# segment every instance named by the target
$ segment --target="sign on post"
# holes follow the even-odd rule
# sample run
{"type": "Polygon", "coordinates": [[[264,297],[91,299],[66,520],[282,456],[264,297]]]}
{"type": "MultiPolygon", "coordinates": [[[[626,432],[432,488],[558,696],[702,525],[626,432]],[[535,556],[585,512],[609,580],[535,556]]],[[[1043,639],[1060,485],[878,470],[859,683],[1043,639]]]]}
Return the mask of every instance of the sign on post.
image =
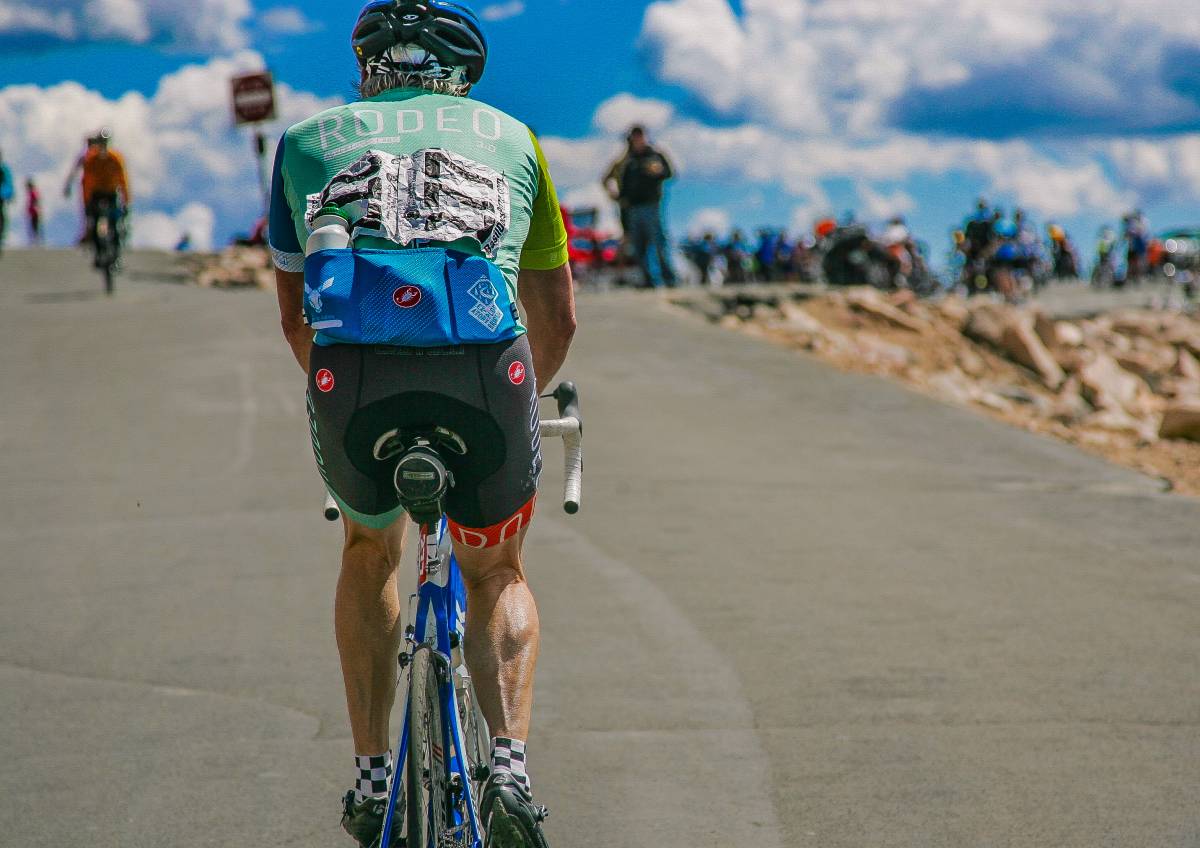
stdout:
{"type": "Polygon", "coordinates": [[[232,79],[232,99],[236,126],[273,120],[276,116],[273,78],[269,72],[258,72],[238,76],[232,79]]]}

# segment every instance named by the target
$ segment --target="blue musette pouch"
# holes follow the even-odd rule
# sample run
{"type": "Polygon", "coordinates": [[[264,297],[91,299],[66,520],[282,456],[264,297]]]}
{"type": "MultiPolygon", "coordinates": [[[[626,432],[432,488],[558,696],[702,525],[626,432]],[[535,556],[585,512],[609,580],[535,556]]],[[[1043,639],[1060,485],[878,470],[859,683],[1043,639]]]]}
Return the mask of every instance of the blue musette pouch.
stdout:
{"type": "Polygon", "coordinates": [[[493,343],[517,337],[517,312],[500,269],[485,258],[439,247],[403,250],[327,249],[306,257],[304,310],[307,321],[317,332],[317,344],[372,344],[423,347],[493,343]]]}

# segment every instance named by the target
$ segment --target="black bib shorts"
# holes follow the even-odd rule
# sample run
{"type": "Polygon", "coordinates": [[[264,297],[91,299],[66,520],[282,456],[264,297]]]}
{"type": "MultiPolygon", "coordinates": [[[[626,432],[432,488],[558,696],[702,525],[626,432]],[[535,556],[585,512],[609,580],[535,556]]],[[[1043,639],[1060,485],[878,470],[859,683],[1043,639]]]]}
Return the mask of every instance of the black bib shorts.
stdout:
{"type": "Polygon", "coordinates": [[[538,399],[528,340],[524,337],[493,344],[427,348],[356,345],[314,346],[311,353],[308,406],[314,452],[318,467],[330,491],[348,517],[368,527],[383,530],[403,515],[393,481],[396,458],[376,460],[376,442],[389,431],[447,429],[460,436],[466,452],[438,449],[455,482],[445,501],[452,538],[475,549],[493,546],[513,536],[531,520],[541,466],[538,399]]]}

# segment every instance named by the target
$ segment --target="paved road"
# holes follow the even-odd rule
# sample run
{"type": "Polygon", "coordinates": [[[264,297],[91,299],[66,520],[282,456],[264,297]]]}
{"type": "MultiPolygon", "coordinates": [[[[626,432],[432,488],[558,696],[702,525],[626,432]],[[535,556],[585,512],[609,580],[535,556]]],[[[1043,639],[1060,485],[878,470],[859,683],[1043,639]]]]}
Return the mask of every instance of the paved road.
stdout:
{"type": "MultiPolygon", "coordinates": [[[[585,391],[589,449],[585,512],[573,520],[544,505],[528,553],[546,628],[530,761],[555,848],[1048,846],[1200,846],[1200,502],[1161,495],[1153,482],[1042,439],[667,311],[653,298],[619,295],[581,300],[582,331],[569,371],[585,391]]],[[[0,844],[18,846],[347,846],[337,827],[337,799],[350,780],[350,753],[330,621],[339,533],[319,519],[320,486],[307,452],[301,376],[277,339],[273,300],[266,293],[203,291],[172,283],[168,259],[136,257],[114,300],[103,300],[78,253],[10,254],[0,262],[0,785],[0,844]]]]}

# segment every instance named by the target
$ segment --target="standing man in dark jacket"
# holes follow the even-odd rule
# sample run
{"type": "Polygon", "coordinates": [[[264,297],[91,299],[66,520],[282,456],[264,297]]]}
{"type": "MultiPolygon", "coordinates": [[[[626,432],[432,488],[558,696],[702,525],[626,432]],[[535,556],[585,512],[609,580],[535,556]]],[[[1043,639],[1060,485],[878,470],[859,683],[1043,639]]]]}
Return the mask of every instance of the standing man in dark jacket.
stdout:
{"type": "Polygon", "coordinates": [[[673,170],[667,158],[648,143],[644,128],[635,125],[628,134],[629,149],[618,182],[619,201],[627,212],[627,237],[644,276],[644,284],[648,287],[658,288],[665,284],[672,287],[676,284],[676,277],[671,261],[662,210],[663,184],[673,177],[673,170]],[[652,249],[655,255],[652,262],[650,255],[652,249]]]}

